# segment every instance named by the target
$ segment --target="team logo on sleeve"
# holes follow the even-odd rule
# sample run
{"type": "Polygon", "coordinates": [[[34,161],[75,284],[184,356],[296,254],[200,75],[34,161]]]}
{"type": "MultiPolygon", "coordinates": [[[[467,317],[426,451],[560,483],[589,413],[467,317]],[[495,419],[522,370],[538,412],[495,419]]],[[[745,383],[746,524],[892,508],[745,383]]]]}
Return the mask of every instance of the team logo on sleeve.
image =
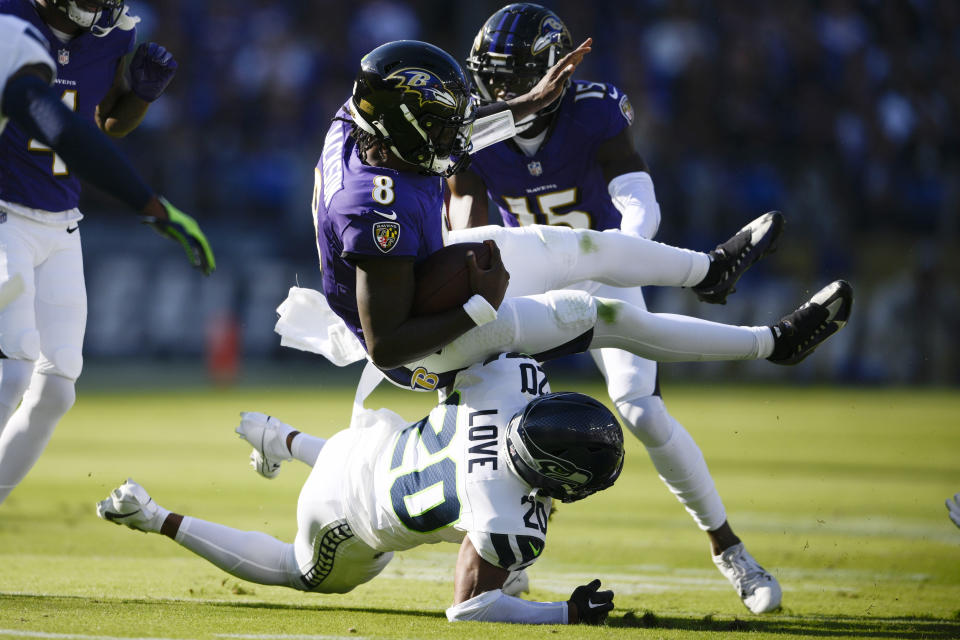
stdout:
{"type": "Polygon", "coordinates": [[[417,96],[421,107],[426,103],[437,103],[455,110],[457,106],[457,100],[444,86],[443,82],[435,75],[429,71],[419,68],[406,68],[395,71],[386,77],[387,80],[396,80],[396,89],[402,89],[404,94],[411,93],[417,96]]]}
{"type": "Polygon", "coordinates": [[[623,94],[619,102],[620,109],[623,117],[627,120],[628,124],[632,124],[634,119],[634,110],[626,94],[623,94]]]}
{"type": "Polygon", "coordinates": [[[376,222],[372,228],[373,236],[378,249],[385,253],[390,252],[398,243],[400,232],[400,225],[396,222],[376,222]]]}

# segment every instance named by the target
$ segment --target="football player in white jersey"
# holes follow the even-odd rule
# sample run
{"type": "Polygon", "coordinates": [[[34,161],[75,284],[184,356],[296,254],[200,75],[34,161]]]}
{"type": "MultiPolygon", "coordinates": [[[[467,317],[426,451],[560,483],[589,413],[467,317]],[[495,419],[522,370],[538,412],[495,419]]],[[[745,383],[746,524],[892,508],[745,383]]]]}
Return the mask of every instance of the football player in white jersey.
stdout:
{"type": "Polygon", "coordinates": [[[426,543],[449,542],[461,544],[456,566],[453,605],[446,610],[448,619],[543,624],[602,623],[613,606],[613,592],[599,590],[599,579],[577,588],[566,602],[531,602],[504,593],[504,585],[540,557],[545,547],[552,499],[574,502],[612,485],[623,466],[623,435],[617,419],[600,402],[578,393],[552,393],[539,363],[519,354],[500,354],[460,372],[451,393],[426,418],[412,425],[387,409],[361,412],[352,426],[326,441],[300,432],[263,413],[244,413],[237,432],[255,447],[254,456],[266,461],[274,474],[281,460],[296,458],[313,468],[301,491],[297,510],[298,530],[294,544],[285,544],[263,533],[242,531],[171,512],[156,504],[142,487],[130,479],[97,505],[99,517],[146,532],[162,533],[236,577],[253,582],[322,593],[345,593],[380,574],[395,553],[426,543]]]}
{"type": "MultiPolygon", "coordinates": [[[[23,210],[0,202],[0,504],[36,462],[59,420],[74,403],[74,381],[79,374],[82,361],[80,351],[86,308],[77,225],[69,225],[50,212],[51,220],[36,219],[44,213],[34,208],[22,216],[23,210]]],[[[34,25],[14,15],[0,14],[0,134],[9,122],[21,134],[55,152],[79,176],[118,198],[143,216],[143,221],[182,245],[193,265],[208,273],[215,267],[214,257],[206,239],[196,222],[153,192],[95,124],[68,108],[51,86],[58,69],[50,54],[48,38],[34,25]]],[[[19,184],[12,176],[24,170],[4,152],[0,190],[19,184]]]]}

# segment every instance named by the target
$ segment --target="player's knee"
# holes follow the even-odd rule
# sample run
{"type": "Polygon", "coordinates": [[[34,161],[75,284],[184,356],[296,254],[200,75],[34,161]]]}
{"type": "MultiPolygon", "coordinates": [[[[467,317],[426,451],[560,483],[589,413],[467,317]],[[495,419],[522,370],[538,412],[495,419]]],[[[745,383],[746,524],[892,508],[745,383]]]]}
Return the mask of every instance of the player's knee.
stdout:
{"type": "Polygon", "coordinates": [[[42,386],[41,394],[38,402],[43,405],[43,408],[51,413],[62,415],[67,413],[74,404],[76,399],[76,394],[74,380],[54,374],[42,374],[47,377],[42,386]]]}
{"type": "Polygon", "coordinates": [[[562,328],[585,332],[594,327],[596,323],[598,311],[595,298],[586,292],[573,290],[550,291],[546,294],[549,305],[552,311],[555,322],[562,328]]]}
{"type": "Polygon", "coordinates": [[[583,250],[581,238],[581,233],[589,230],[573,229],[564,226],[544,225],[537,225],[533,227],[520,227],[524,229],[529,229],[528,233],[535,234],[539,241],[543,244],[553,266],[565,268],[576,261],[578,253],[583,250]]]}
{"type": "Polygon", "coordinates": [[[658,396],[646,395],[648,396],[630,398],[616,401],[615,404],[628,429],[647,447],[656,447],[668,443],[673,434],[675,421],[669,414],[662,399],[658,396]]]}
{"type": "Polygon", "coordinates": [[[50,361],[40,369],[40,373],[47,375],[56,375],[74,381],[79,378],[83,365],[83,359],[81,350],[73,346],[65,346],[56,349],[48,359],[50,361]]]}
{"type": "Polygon", "coordinates": [[[29,329],[18,332],[4,333],[0,335],[0,349],[7,358],[14,360],[21,360],[36,361],[40,355],[40,339],[38,331],[34,329],[29,329]]]}

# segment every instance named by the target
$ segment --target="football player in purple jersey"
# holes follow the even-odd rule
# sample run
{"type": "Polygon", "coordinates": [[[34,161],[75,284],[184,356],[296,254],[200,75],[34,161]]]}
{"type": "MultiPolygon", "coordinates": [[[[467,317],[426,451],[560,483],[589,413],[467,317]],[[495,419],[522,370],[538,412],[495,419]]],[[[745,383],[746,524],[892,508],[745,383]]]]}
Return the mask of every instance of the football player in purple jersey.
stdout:
{"type": "Polygon", "coordinates": [[[334,335],[336,353],[354,353],[362,347],[370,361],[395,383],[413,389],[432,390],[448,386],[456,372],[497,352],[518,351],[544,358],[587,348],[616,347],[659,361],[766,359],[779,364],[796,364],[845,324],[852,305],[852,288],[843,281],[833,282],[774,326],[739,327],[668,314],[653,314],[637,306],[565,288],[582,280],[597,280],[617,286],[685,286],[723,299],[743,272],[773,248],[783,222],[776,215],[761,216],[710,254],[676,248],[626,234],[538,225],[511,229],[493,226],[459,232],[470,239],[494,239],[490,267],[480,270],[472,253],[466,256],[473,295],[462,307],[431,315],[414,313],[415,266],[443,245],[443,178],[462,168],[475,137],[489,141],[498,137],[487,132],[490,121],[507,115],[509,136],[514,134],[513,119],[520,120],[552,103],[589,47],[588,41],[562,58],[525,94],[475,110],[464,69],[448,54],[426,42],[400,41],[381,45],[363,58],[352,95],[329,129],[317,168],[313,204],[326,307],[306,314],[303,321],[323,325],[293,328],[299,335],[334,335]],[[510,263],[522,260],[529,270],[523,277],[537,280],[541,294],[505,299],[510,263]]]}
{"type": "Polygon", "coordinates": [[[0,144],[0,291],[16,285],[20,291],[0,311],[0,503],[4,500],[39,458],[56,425],[75,400],[74,385],[83,365],[81,351],[86,319],[86,300],[79,229],[79,175],[101,187],[143,215],[143,220],[164,235],[179,242],[194,265],[208,275],[216,265],[208,243],[195,221],[152,192],[99,130],[123,136],[140,122],[150,101],[157,99],[171,79],[176,65],[169,53],[156,45],[144,45],[135,53],[128,73],[123,70],[122,57],[133,48],[136,20],[118,0],[0,0],[0,18],[7,33],[2,46],[2,116],[0,144]]]}
{"type": "MultiPolygon", "coordinates": [[[[635,149],[629,132],[634,112],[626,95],[612,84],[573,80],[560,100],[517,124],[517,136],[473,154],[470,169],[450,177],[450,218],[453,229],[488,225],[488,196],[496,203],[504,224],[510,227],[535,224],[561,225],[598,230],[614,229],[645,238],[653,238],[660,222],[660,211],[647,165],[635,149]]],[[[782,594],[777,581],[752,558],[731,528],[725,510],[700,449],[685,428],[668,413],[660,393],[657,363],[619,349],[596,349],[589,352],[606,379],[609,395],[630,430],[644,445],[661,478],[709,537],[715,564],[737,589],[746,606],[757,614],[778,608],[782,594]]],[[[519,95],[538,82],[554,61],[573,48],[568,29],[554,12],[534,3],[509,4],[493,14],[478,32],[466,63],[481,101],[489,103],[519,95]]],[[[594,281],[580,285],[594,295],[619,299],[645,309],[641,288],[618,289],[594,281]]],[[[509,296],[537,293],[535,283],[524,283],[526,268],[513,269],[509,296]]],[[[719,301],[698,291],[706,302],[719,301]]]]}

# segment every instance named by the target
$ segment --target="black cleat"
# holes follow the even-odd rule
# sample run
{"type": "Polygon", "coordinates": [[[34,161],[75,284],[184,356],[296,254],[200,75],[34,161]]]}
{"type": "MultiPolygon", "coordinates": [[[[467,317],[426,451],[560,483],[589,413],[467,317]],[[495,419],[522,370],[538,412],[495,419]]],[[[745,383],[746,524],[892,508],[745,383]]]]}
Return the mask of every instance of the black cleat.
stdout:
{"type": "Polygon", "coordinates": [[[777,242],[782,232],[785,222],[783,215],[778,211],[771,211],[757,218],[744,227],[731,238],[711,251],[712,262],[707,275],[702,283],[692,287],[700,301],[715,304],[725,304],[727,296],[735,292],[734,286],[739,278],[758,260],[776,250],[777,242]]]}
{"type": "Polygon", "coordinates": [[[785,316],[775,325],[771,327],[775,340],[774,352],[767,359],[775,364],[790,365],[797,364],[813,352],[815,348],[846,325],[852,308],[853,292],[851,285],[844,280],[838,280],[823,288],[795,311],[785,316]]]}

